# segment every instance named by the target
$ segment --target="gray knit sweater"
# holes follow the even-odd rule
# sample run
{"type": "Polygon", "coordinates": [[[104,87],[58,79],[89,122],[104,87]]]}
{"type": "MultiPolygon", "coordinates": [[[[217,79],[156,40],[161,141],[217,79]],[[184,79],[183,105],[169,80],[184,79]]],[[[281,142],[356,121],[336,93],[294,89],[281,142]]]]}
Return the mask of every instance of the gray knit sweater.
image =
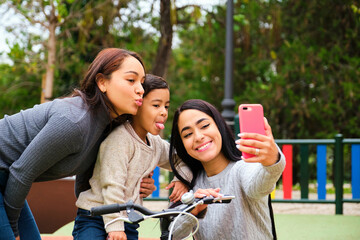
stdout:
{"type": "MultiPolygon", "coordinates": [[[[215,204],[209,205],[205,217],[199,220],[200,224],[199,230],[196,234],[196,239],[207,240],[215,240],[222,239],[233,240],[244,239],[257,240],[272,239],[272,231],[268,203],[268,194],[271,193],[285,166],[285,159],[282,153],[281,158],[279,162],[271,166],[265,167],[258,163],[247,163],[243,161],[232,162],[220,173],[214,176],[208,177],[204,171],[198,176],[194,190],[210,188],[221,188],[221,193],[229,195],[236,195],[230,204],[215,204]]],[[[186,215],[176,226],[176,230],[174,235],[176,240],[180,235],[189,233],[189,227],[194,226],[195,221],[186,215]]]]}
{"type": "Polygon", "coordinates": [[[3,194],[6,211],[11,225],[15,234],[18,235],[17,222],[23,204],[33,182],[42,181],[53,180],[69,176],[77,175],[76,183],[76,188],[77,194],[83,190],[87,189],[89,177],[91,178],[92,168],[95,161],[100,144],[104,137],[103,134],[106,127],[109,123],[110,119],[105,109],[100,109],[95,115],[90,113],[86,105],[80,97],[75,97],[71,98],[59,99],[50,102],[38,105],[10,116],[5,115],[0,121],[0,170],[8,172],[9,176],[5,190],[3,194]]]}

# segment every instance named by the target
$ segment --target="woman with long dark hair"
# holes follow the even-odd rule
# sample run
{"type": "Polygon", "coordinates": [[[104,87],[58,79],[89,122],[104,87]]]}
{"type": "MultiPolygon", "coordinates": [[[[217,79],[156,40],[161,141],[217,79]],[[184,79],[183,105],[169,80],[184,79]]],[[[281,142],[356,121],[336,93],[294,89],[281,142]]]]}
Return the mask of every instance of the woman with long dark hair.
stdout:
{"type": "MultiPolygon", "coordinates": [[[[285,158],[276,144],[272,135],[270,126],[264,118],[266,136],[254,133],[242,133],[240,140],[235,141],[232,133],[218,110],[210,104],[202,100],[193,99],[187,101],[177,109],[174,115],[172,133],[170,143],[170,159],[175,176],[181,180],[194,190],[197,197],[205,195],[217,197],[221,193],[236,196],[230,204],[213,204],[208,206],[204,205],[196,207],[191,213],[198,216],[200,224],[199,230],[196,234],[196,239],[271,239],[276,237],[269,194],[271,193],[285,166],[285,158]],[[174,168],[180,163],[177,161],[183,161],[192,171],[194,178],[190,182],[185,180],[174,168]],[[242,157],[242,152],[257,155],[246,159],[242,157]],[[176,154],[181,158],[172,157],[176,154]]],[[[191,226],[192,217],[184,216],[175,228],[175,238],[180,233],[188,233],[185,229],[191,226]],[[188,221],[186,225],[181,222],[188,221]]]]}
{"type": "MultiPolygon", "coordinates": [[[[30,210],[25,200],[33,182],[53,180],[69,176],[76,175],[76,195],[90,187],[88,181],[91,176],[100,143],[109,132],[112,126],[121,124],[124,117],[128,114],[134,115],[141,104],[144,91],[142,84],[145,78],[145,67],[139,55],[128,50],[113,48],[109,48],[101,51],[90,65],[79,90],[75,90],[71,97],[51,101],[20,112],[10,116],[5,115],[0,121],[0,214],[1,218],[0,239],[14,239],[20,235],[20,239],[40,239],[40,235],[30,210]]],[[[145,195],[150,194],[153,188],[143,190],[145,195]]]]}

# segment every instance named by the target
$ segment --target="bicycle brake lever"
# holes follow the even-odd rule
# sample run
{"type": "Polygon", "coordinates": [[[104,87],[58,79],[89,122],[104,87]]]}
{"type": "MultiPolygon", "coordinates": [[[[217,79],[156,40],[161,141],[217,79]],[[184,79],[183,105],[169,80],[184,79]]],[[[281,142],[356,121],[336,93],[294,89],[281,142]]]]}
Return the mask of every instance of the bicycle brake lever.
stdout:
{"type": "Polygon", "coordinates": [[[128,211],[127,210],[127,214],[130,221],[134,223],[138,223],[142,221],[143,219],[144,221],[144,217],[137,213],[132,209],[128,211]]]}
{"type": "Polygon", "coordinates": [[[135,212],[134,208],[133,207],[133,202],[131,201],[129,201],[126,209],[127,214],[130,221],[134,223],[138,223],[142,221],[143,219],[144,221],[144,217],[141,215],[135,212]]]}

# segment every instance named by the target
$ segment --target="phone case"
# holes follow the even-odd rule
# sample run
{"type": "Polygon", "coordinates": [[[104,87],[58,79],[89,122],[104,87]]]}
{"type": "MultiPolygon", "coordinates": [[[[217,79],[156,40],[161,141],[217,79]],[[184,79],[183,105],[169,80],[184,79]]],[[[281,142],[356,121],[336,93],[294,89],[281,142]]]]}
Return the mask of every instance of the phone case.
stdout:
{"type": "MultiPolygon", "coordinates": [[[[264,116],[263,112],[263,108],[261,104],[241,104],[239,107],[239,117],[240,133],[246,132],[253,133],[258,133],[264,135],[265,135],[264,116]]],[[[253,154],[249,154],[244,152],[245,153],[242,153],[245,158],[249,158],[254,156],[253,154]]]]}

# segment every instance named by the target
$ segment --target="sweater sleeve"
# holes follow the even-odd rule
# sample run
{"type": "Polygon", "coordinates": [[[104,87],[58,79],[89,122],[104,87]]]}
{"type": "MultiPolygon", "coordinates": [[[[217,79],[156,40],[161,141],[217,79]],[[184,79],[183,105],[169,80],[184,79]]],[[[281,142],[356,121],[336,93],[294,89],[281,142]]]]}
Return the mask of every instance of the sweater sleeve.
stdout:
{"type": "Polygon", "coordinates": [[[240,180],[241,186],[248,197],[257,199],[265,196],[271,193],[275,187],[276,183],[280,177],[285,167],[286,161],[285,163],[285,158],[283,154],[279,148],[278,148],[280,155],[280,160],[274,164],[270,166],[264,166],[259,163],[250,163],[242,162],[239,171],[237,172],[237,176],[240,180]]]}
{"type": "MultiPolygon", "coordinates": [[[[161,149],[161,156],[159,160],[158,166],[165,169],[170,171],[172,170],[171,167],[169,159],[169,146],[170,146],[168,142],[164,140],[161,140],[158,144],[160,145],[161,149]]],[[[175,162],[180,162],[176,167],[176,168],[181,176],[184,176],[185,180],[191,182],[193,176],[191,171],[187,165],[182,161],[177,161],[175,162]]],[[[172,181],[179,181],[179,179],[175,177],[174,177],[172,181]]],[[[178,157],[177,154],[176,157],[178,157]]]]}
{"type": "MultiPolygon", "coordinates": [[[[128,164],[132,157],[134,150],[134,144],[130,141],[130,137],[126,137],[124,134],[115,131],[111,133],[101,145],[98,159],[96,164],[100,164],[101,169],[99,178],[100,178],[103,199],[105,205],[109,204],[118,203],[120,204],[125,203],[125,197],[126,183],[128,178],[133,178],[138,176],[129,176],[127,169],[128,169],[128,164]]],[[[124,231],[124,221],[117,221],[106,227],[106,232],[119,231],[124,231]]],[[[108,214],[103,216],[104,224],[108,223],[114,219],[121,216],[126,218],[126,214],[123,210],[121,213],[108,214]]],[[[95,168],[100,166],[95,165],[95,168]]]]}
{"type": "Polygon", "coordinates": [[[18,236],[18,229],[17,222],[26,197],[32,184],[37,177],[60,161],[64,158],[78,151],[79,142],[82,142],[80,130],[76,124],[65,118],[54,118],[49,119],[48,123],[44,127],[31,142],[26,148],[18,160],[17,160],[9,167],[9,175],[4,196],[5,207],[10,223],[15,235],[18,236]]]}

